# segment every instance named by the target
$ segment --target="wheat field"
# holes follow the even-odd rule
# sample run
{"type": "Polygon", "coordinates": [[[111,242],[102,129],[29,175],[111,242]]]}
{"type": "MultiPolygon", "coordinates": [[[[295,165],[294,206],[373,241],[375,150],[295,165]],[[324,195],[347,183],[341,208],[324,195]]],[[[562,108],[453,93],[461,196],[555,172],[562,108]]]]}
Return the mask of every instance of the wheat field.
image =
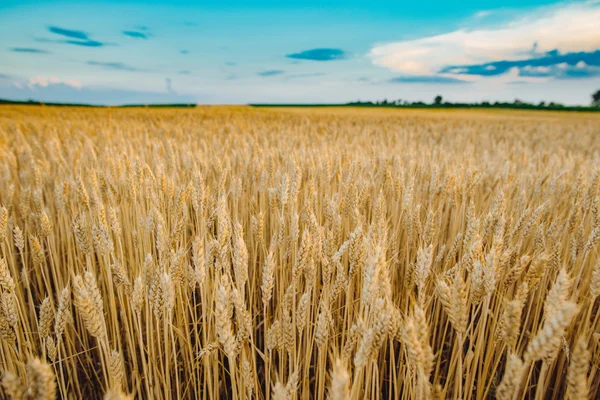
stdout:
{"type": "Polygon", "coordinates": [[[408,111],[361,109],[255,109],[247,107],[200,107],[193,109],[105,109],[2,106],[0,110],[0,345],[1,397],[16,399],[467,399],[595,399],[600,391],[600,116],[542,112],[408,111]]]}

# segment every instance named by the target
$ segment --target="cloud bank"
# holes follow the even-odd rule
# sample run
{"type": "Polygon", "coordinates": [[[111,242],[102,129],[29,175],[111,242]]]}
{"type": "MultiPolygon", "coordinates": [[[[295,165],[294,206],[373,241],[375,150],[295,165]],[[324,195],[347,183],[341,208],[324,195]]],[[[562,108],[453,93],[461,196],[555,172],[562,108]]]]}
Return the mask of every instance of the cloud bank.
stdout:
{"type": "Polygon", "coordinates": [[[111,105],[132,104],[171,103],[196,103],[196,97],[175,92],[172,87],[167,86],[166,92],[141,91],[103,87],[90,87],[82,85],[79,81],[45,76],[37,76],[27,79],[13,81],[9,83],[0,82],[0,92],[5,99],[25,101],[30,100],[46,102],[93,104],[111,105]]]}
{"type": "Polygon", "coordinates": [[[374,64],[406,75],[459,77],[472,80],[493,77],[515,71],[522,77],[568,78],[598,76],[600,63],[600,1],[594,0],[581,3],[571,3],[537,9],[523,16],[514,19],[500,26],[470,30],[462,29],[439,35],[412,40],[401,41],[374,46],[368,54],[374,64]]]}
{"type": "Polygon", "coordinates": [[[35,76],[30,78],[25,85],[19,82],[15,82],[16,87],[21,87],[25,86],[30,89],[43,88],[48,87],[54,85],[61,85],[68,86],[74,88],[81,88],[81,82],[74,80],[63,80],[56,77],[35,76]]]}
{"type": "Polygon", "coordinates": [[[449,73],[467,75],[482,76],[484,77],[502,75],[512,70],[517,71],[519,76],[530,77],[579,78],[592,77],[600,75],[600,50],[592,52],[581,52],[561,54],[554,50],[542,56],[530,58],[522,60],[505,60],[492,62],[481,64],[454,66],[445,67],[440,71],[443,73],[449,73]]]}

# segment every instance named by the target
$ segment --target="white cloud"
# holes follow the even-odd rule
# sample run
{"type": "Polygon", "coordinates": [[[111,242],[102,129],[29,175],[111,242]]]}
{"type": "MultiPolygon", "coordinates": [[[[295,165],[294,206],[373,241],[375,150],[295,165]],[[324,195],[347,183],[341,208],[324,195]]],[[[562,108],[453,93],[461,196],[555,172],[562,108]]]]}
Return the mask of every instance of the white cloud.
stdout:
{"type": "Polygon", "coordinates": [[[49,83],[47,78],[45,77],[37,76],[39,77],[33,77],[29,79],[28,84],[29,87],[38,86],[47,87],[49,83]]]}
{"type": "Polygon", "coordinates": [[[487,10],[483,10],[478,12],[473,16],[476,18],[485,18],[491,15],[492,13],[491,11],[487,10]]]}
{"type": "Polygon", "coordinates": [[[65,80],[64,83],[70,86],[78,88],[81,88],[81,82],[76,80],[65,80]]]}
{"type": "Polygon", "coordinates": [[[51,85],[56,85],[61,84],[73,87],[74,88],[81,88],[81,82],[74,80],[69,79],[65,80],[62,80],[56,77],[35,76],[30,78],[27,82],[27,86],[32,89],[36,87],[47,87],[51,85]]]}
{"type": "MultiPolygon", "coordinates": [[[[542,66],[532,66],[526,65],[528,66],[523,67],[523,70],[529,72],[543,73],[547,73],[550,72],[551,68],[550,67],[542,66]]],[[[567,64],[566,64],[567,66],[569,65],[567,64]]]]}
{"type": "Polygon", "coordinates": [[[412,40],[395,42],[374,46],[369,53],[374,64],[397,72],[411,74],[435,74],[443,67],[451,65],[460,65],[479,64],[501,60],[515,60],[531,58],[533,50],[538,54],[558,49],[561,53],[583,51],[593,51],[600,48],[600,0],[594,0],[585,2],[564,4],[536,9],[501,26],[490,28],[462,29],[444,34],[412,40]]]}

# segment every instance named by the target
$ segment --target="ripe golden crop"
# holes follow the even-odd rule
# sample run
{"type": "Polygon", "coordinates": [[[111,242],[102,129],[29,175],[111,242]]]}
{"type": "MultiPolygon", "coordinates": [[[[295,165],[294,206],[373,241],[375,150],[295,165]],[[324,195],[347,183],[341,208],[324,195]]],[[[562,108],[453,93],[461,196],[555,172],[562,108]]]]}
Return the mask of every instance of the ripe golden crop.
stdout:
{"type": "Polygon", "coordinates": [[[415,111],[360,109],[255,109],[244,107],[208,107],[192,109],[103,109],[2,106],[0,110],[0,363],[3,397],[18,399],[90,398],[121,399],[447,399],[596,399],[600,389],[600,245],[600,118],[595,115],[539,112],[415,111]]]}

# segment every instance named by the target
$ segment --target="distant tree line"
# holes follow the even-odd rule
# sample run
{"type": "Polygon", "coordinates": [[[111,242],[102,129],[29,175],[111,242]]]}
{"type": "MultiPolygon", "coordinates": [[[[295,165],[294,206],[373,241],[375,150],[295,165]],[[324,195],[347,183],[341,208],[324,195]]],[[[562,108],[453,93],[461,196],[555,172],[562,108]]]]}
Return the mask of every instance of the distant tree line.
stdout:
{"type": "Polygon", "coordinates": [[[347,103],[348,106],[385,107],[422,108],[495,108],[522,109],[562,110],[600,111],[600,89],[592,94],[592,99],[591,106],[566,106],[560,103],[542,101],[536,104],[526,102],[516,99],[512,102],[490,102],[486,101],[480,102],[467,103],[445,102],[442,96],[438,95],[433,99],[432,103],[426,103],[422,101],[416,101],[412,102],[400,99],[396,100],[389,100],[385,99],[380,101],[360,101],[347,103]]]}
{"type": "Polygon", "coordinates": [[[189,103],[155,104],[140,104],[108,105],[96,105],[81,103],[72,103],[44,102],[33,100],[22,101],[12,100],[0,99],[0,105],[30,105],[64,107],[93,107],[100,108],[105,107],[122,108],[139,107],[162,108],[190,108],[198,106],[194,103],[189,103]]]}
{"type": "MultiPolygon", "coordinates": [[[[431,103],[426,103],[422,101],[411,102],[400,99],[396,100],[366,101],[359,101],[342,104],[325,104],[321,103],[311,104],[249,104],[250,106],[261,107],[275,106],[282,107],[315,107],[330,106],[380,107],[415,108],[494,108],[544,110],[583,111],[600,111],[600,89],[592,94],[591,106],[566,106],[559,103],[542,101],[537,104],[529,103],[516,99],[512,102],[488,102],[488,101],[468,103],[461,103],[445,102],[442,96],[437,94],[431,103]]],[[[32,100],[24,101],[16,101],[0,99],[0,104],[44,105],[53,106],[72,106],[95,107],[105,107],[86,104],[62,103],[49,103],[32,100]]],[[[115,106],[119,107],[162,107],[169,108],[173,107],[182,108],[195,107],[197,104],[132,104],[128,105],[115,106]]]]}

